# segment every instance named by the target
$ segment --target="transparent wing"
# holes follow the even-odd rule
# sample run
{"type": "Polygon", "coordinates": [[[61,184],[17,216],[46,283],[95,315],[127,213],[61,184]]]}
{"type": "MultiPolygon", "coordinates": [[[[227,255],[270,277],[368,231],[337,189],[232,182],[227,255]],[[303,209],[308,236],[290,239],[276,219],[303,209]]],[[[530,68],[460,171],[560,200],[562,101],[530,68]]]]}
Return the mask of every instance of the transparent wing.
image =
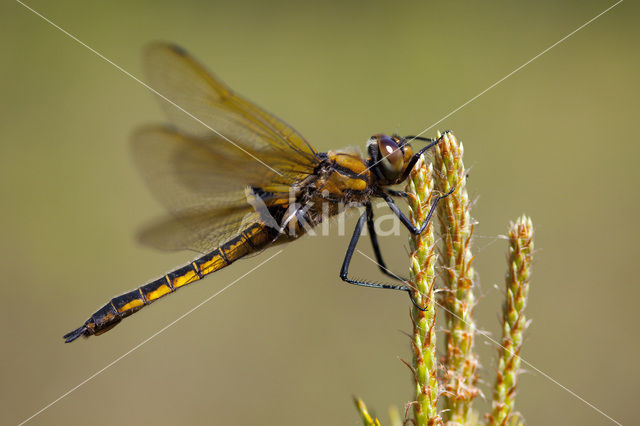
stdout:
{"type": "Polygon", "coordinates": [[[224,136],[210,141],[218,148],[227,145],[245,154],[250,153],[271,167],[281,172],[300,165],[312,168],[317,164],[316,151],[298,132],[282,121],[248,101],[237,95],[221,81],[208,72],[194,59],[179,47],[167,44],[153,44],[146,50],[145,65],[150,85],[164,97],[161,102],[171,121],[182,132],[192,136],[200,137],[217,133],[224,136]],[[271,163],[275,156],[268,157],[264,152],[278,153],[282,156],[275,165],[271,163]]]}
{"type": "Polygon", "coordinates": [[[163,250],[181,250],[188,249],[203,253],[210,252],[232,237],[237,235],[250,224],[260,220],[260,216],[247,205],[230,205],[225,208],[221,208],[207,211],[189,213],[185,212],[180,216],[170,217],[154,222],[139,233],[139,241],[146,245],[163,250]]]}
{"type": "MultiPolygon", "coordinates": [[[[140,239],[143,243],[158,248],[168,250],[191,249],[201,252],[211,251],[227,239],[243,229],[250,223],[264,219],[265,209],[256,204],[248,188],[257,187],[280,195],[284,200],[288,200],[290,186],[306,176],[314,170],[289,170],[283,175],[277,174],[255,162],[251,156],[221,142],[216,134],[200,137],[188,136],[168,127],[156,126],[143,128],[135,133],[132,141],[133,157],[152,193],[173,215],[156,223],[141,232],[140,239]]],[[[276,161],[278,157],[271,151],[265,151],[266,157],[276,161]]]]}
{"type": "MultiPolygon", "coordinates": [[[[235,205],[246,201],[246,187],[259,187],[267,191],[288,194],[290,186],[314,172],[297,164],[295,169],[280,169],[286,173],[278,174],[256,163],[250,155],[223,143],[216,134],[199,138],[185,135],[169,127],[156,126],[143,128],[134,134],[132,144],[134,160],[155,197],[174,215],[180,215],[184,212],[211,210],[213,207],[235,205]]],[[[277,163],[282,156],[269,150],[263,151],[252,150],[277,163]]]]}
{"type": "Polygon", "coordinates": [[[290,187],[313,172],[318,163],[317,152],[299,133],[285,123],[232,92],[227,86],[207,71],[181,48],[167,44],[154,44],[146,50],[145,65],[151,87],[160,94],[162,105],[175,127],[146,127],[135,133],[133,140],[134,157],[153,194],[173,216],[157,222],[143,231],[140,236],[141,242],[163,249],[192,249],[203,252],[212,250],[225,240],[238,233],[251,222],[264,220],[264,211],[258,213],[248,198],[248,188],[255,187],[274,193],[273,198],[287,197],[290,187]]]}

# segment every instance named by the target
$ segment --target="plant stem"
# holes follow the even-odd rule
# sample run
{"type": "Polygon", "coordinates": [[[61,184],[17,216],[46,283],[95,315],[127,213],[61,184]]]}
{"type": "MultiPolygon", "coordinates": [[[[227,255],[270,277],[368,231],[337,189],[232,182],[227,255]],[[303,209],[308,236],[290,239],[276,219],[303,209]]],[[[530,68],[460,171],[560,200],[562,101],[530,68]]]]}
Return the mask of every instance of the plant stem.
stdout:
{"type": "Polygon", "coordinates": [[[443,139],[436,145],[434,157],[437,189],[445,194],[455,187],[454,192],[440,201],[438,207],[444,249],[440,264],[443,265],[445,290],[441,302],[446,314],[446,350],[444,384],[445,420],[460,424],[468,424],[472,401],[479,393],[476,386],[478,378],[476,371],[478,363],[477,356],[473,351],[473,344],[476,328],[472,315],[475,304],[475,298],[473,293],[474,271],[472,267],[471,239],[473,232],[473,224],[470,214],[470,203],[466,185],[465,169],[463,162],[463,145],[457,141],[452,133],[446,132],[442,135],[437,135],[443,139]]]}
{"type": "Polygon", "coordinates": [[[506,299],[503,309],[503,333],[492,405],[492,412],[489,416],[488,425],[502,425],[509,424],[513,418],[516,391],[520,362],[520,351],[522,347],[523,335],[528,325],[524,312],[526,306],[531,272],[532,256],[534,245],[533,241],[534,233],[531,219],[523,215],[510,225],[509,232],[509,240],[508,267],[506,277],[506,299]]]}
{"type": "MultiPolygon", "coordinates": [[[[411,251],[410,260],[410,280],[414,289],[413,298],[424,310],[413,307],[412,315],[413,327],[412,344],[414,355],[414,374],[416,389],[416,400],[413,406],[416,426],[442,424],[437,408],[437,402],[439,394],[437,376],[435,321],[436,316],[434,294],[436,254],[433,224],[429,223],[423,232],[419,235],[411,235],[410,240],[411,251]]],[[[412,171],[407,188],[409,209],[411,222],[415,226],[420,226],[426,218],[432,201],[433,183],[432,177],[433,169],[431,165],[426,166],[422,156],[412,171]]]]}

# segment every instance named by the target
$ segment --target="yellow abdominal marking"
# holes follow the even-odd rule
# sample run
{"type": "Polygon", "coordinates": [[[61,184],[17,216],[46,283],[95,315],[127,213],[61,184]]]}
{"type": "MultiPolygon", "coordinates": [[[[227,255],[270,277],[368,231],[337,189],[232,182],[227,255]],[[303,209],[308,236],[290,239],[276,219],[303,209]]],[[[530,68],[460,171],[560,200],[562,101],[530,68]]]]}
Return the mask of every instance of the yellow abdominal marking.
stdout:
{"type": "Polygon", "coordinates": [[[185,285],[193,282],[198,280],[199,276],[194,272],[196,271],[190,271],[181,276],[176,277],[173,279],[173,283],[174,288],[178,288],[185,285]]]}
{"type": "Polygon", "coordinates": [[[243,238],[239,239],[235,244],[231,245],[229,245],[228,249],[224,249],[225,254],[229,260],[232,260],[237,249],[237,248],[242,247],[245,243],[244,235],[243,238]]]}
{"type": "Polygon", "coordinates": [[[144,305],[143,301],[139,299],[135,299],[130,302],[124,305],[120,308],[118,312],[122,312],[130,310],[144,305]]]}
{"type": "Polygon", "coordinates": [[[220,255],[214,255],[212,259],[208,261],[201,264],[200,267],[201,274],[206,275],[216,271],[220,269],[226,265],[225,261],[221,257],[220,255]]]}
{"type": "Polygon", "coordinates": [[[157,289],[146,294],[145,293],[145,298],[149,301],[151,301],[159,298],[171,292],[170,286],[166,285],[162,285],[157,289]]]}

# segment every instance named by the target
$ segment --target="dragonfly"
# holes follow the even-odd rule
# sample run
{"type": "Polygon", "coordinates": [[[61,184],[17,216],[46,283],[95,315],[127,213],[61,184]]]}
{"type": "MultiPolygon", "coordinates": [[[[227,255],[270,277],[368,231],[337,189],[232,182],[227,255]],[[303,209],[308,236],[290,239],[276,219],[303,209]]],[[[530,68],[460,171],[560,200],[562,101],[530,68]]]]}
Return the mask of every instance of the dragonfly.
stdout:
{"type": "Polygon", "coordinates": [[[149,226],[140,233],[141,242],[165,250],[191,249],[201,254],[195,260],[157,279],[112,299],[95,313],[80,327],[62,336],[67,343],[84,336],[99,335],[111,329],[122,320],[155,301],[230,265],[243,257],[258,253],[273,245],[290,242],[330,217],[341,213],[341,205],[364,207],[350,240],[339,275],[344,282],[360,286],[406,291],[417,306],[407,281],[390,272],[383,261],[373,220],[372,200],[382,198],[410,233],[417,235],[425,229],[439,201],[451,192],[435,197],[427,217],[420,227],[414,226],[393,200],[407,195],[392,188],[406,180],[421,155],[440,141],[418,136],[399,137],[377,134],[368,139],[366,159],[357,149],[331,150],[319,153],[301,134],[284,122],[236,93],[181,48],[172,44],[156,43],[145,49],[144,62],[150,88],[159,96],[171,124],[148,126],[136,131],[132,139],[134,158],[152,192],[171,214],[149,226]],[[365,224],[368,231],[380,271],[403,284],[385,284],[349,278],[349,265],[365,224]],[[423,140],[427,144],[414,153],[409,141],[423,140]]]}

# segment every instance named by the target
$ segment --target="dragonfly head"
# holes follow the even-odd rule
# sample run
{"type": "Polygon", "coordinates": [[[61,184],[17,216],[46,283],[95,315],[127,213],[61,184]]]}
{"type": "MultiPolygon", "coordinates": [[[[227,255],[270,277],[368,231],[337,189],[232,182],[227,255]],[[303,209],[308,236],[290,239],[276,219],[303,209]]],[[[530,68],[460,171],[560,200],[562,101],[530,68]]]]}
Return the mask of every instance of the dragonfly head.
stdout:
{"type": "Polygon", "coordinates": [[[413,153],[411,146],[407,144],[404,138],[400,138],[396,136],[389,136],[382,134],[378,134],[371,137],[367,144],[368,153],[370,157],[370,166],[375,175],[378,179],[380,185],[392,185],[400,183],[404,173],[412,157],[413,153]]]}

